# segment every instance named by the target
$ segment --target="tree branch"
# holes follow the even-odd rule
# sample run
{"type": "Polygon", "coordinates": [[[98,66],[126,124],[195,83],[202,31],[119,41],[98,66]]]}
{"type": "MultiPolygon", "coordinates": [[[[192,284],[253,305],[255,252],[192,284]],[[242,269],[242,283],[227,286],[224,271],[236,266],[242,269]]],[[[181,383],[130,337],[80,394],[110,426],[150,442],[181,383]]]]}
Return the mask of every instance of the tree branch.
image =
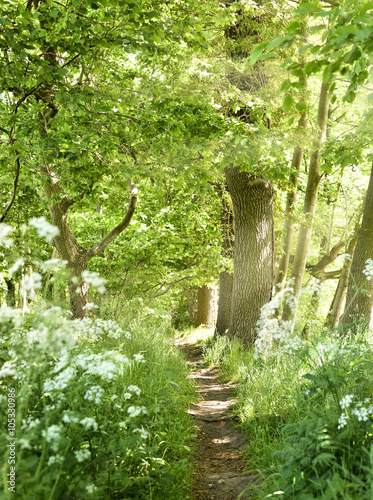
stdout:
{"type": "Polygon", "coordinates": [[[189,276],[188,276],[175,280],[169,284],[167,288],[163,291],[158,293],[153,294],[149,300],[145,305],[146,308],[151,302],[154,298],[161,296],[167,293],[171,288],[173,286],[177,283],[182,281],[186,279],[190,279],[193,277],[189,276]]]}
{"type": "Polygon", "coordinates": [[[13,184],[13,191],[11,199],[3,214],[0,218],[0,223],[2,223],[7,215],[13,204],[15,200],[17,191],[20,173],[21,166],[19,156],[17,152],[16,165],[16,172],[13,184]]]}
{"type": "Polygon", "coordinates": [[[136,187],[131,183],[131,195],[129,203],[129,207],[125,216],[121,222],[98,244],[87,251],[87,261],[93,257],[104,251],[105,248],[122,232],[127,228],[130,222],[135,211],[136,206],[137,202],[137,195],[138,191],[136,187]]]}
{"type": "Polygon", "coordinates": [[[340,251],[344,248],[345,244],[345,241],[341,241],[335,245],[330,251],[329,254],[324,256],[316,265],[308,266],[307,267],[308,272],[312,275],[317,277],[318,274],[322,271],[332,262],[338,257],[340,251]]]}

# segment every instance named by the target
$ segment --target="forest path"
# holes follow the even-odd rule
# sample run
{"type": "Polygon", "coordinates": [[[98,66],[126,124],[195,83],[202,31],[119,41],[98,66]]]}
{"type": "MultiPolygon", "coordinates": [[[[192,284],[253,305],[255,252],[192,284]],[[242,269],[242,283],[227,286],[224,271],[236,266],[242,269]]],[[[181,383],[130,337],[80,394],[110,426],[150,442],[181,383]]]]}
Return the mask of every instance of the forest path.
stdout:
{"type": "MultiPolygon", "coordinates": [[[[198,431],[198,436],[195,443],[196,447],[195,458],[197,462],[196,469],[197,473],[192,493],[194,500],[237,500],[238,497],[248,485],[254,486],[256,479],[253,473],[245,472],[245,464],[242,457],[242,452],[246,447],[246,441],[243,433],[233,426],[232,421],[234,417],[230,409],[234,403],[235,385],[230,383],[224,383],[219,380],[219,368],[210,368],[205,366],[202,360],[202,347],[190,344],[181,344],[180,347],[187,359],[187,363],[191,368],[190,378],[195,379],[196,389],[200,396],[199,401],[191,406],[188,413],[195,418],[198,431]]],[[[252,490],[250,487],[240,498],[241,500],[252,498],[252,490]]]]}

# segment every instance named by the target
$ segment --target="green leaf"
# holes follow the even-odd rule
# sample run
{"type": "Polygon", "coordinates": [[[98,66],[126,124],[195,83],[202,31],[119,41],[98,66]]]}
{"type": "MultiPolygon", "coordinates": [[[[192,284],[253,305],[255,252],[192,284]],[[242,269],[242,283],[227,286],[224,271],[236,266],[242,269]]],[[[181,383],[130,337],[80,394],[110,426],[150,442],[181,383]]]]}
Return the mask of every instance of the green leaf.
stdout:
{"type": "Polygon", "coordinates": [[[373,9],[373,1],[369,1],[362,5],[362,6],[359,10],[359,14],[362,14],[367,12],[368,11],[373,9]]]}
{"type": "Polygon", "coordinates": [[[303,14],[308,15],[320,12],[322,10],[318,6],[310,2],[304,2],[306,3],[302,3],[295,11],[295,13],[299,14],[303,14]]]}
{"type": "Polygon", "coordinates": [[[287,80],[284,80],[280,88],[280,92],[287,92],[292,85],[291,81],[289,79],[285,79],[287,80]]]}
{"type": "Polygon", "coordinates": [[[296,103],[295,106],[298,111],[303,112],[307,110],[307,106],[305,102],[300,101],[296,103]]]}
{"type": "Polygon", "coordinates": [[[250,59],[250,64],[255,64],[260,58],[265,47],[267,46],[267,42],[263,42],[255,46],[251,54],[250,59]]]}
{"type": "Polygon", "coordinates": [[[317,61],[312,61],[308,63],[307,63],[304,68],[305,73],[308,75],[318,72],[322,67],[321,63],[317,61]]]}
{"type": "Polygon", "coordinates": [[[285,112],[289,112],[294,103],[295,102],[293,97],[291,94],[287,94],[284,99],[283,104],[283,108],[285,112]]]}
{"type": "Polygon", "coordinates": [[[297,68],[291,71],[292,75],[293,75],[299,78],[304,78],[306,77],[306,73],[301,68],[297,68]]]}

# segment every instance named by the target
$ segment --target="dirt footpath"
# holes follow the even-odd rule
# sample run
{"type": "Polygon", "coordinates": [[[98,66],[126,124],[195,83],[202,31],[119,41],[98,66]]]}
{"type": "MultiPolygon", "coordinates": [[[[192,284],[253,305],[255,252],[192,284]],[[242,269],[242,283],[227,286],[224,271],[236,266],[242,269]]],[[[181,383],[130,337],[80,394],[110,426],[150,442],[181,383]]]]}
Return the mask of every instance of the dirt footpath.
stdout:
{"type": "Polygon", "coordinates": [[[198,436],[195,443],[196,449],[195,458],[197,462],[196,469],[197,473],[193,490],[193,500],[228,500],[247,499],[251,498],[252,487],[255,483],[256,479],[252,472],[248,472],[241,455],[246,446],[245,435],[233,426],[234,415],[230,409],[234,403],[235,385],[220,382],[218,368],[205,368],[202,359],[202,348],[193,345],[185,344],[180,346],[185,355],[192,370],[189,376],[195,380],[197,391],[200,395],[200,400],[189,409],[188,413],[195,417],[198,436]],[[241,494],[247,488],[246,492],[241,494]]]}

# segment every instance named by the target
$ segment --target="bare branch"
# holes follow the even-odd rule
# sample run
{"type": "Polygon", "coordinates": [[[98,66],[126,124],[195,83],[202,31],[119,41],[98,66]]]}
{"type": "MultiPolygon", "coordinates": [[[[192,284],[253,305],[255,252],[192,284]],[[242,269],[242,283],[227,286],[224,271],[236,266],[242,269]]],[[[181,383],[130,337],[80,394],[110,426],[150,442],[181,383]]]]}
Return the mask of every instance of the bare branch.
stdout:
{"type": "Polygon", "coordinates": [[[17,191],[20,173],[21,166],[18,152],[17,154],[16,163],[16,172],[13,184],[13,191],[11,199],[3,214],[0,218],[0,223],[2,223],[6,217],[12,206],[15,200],[17,191]]]}
{"type": "Polygon", "coordinates": [[[311,266],[307,266],[308,270],[308,271],[311,275],[316,276],[322,271],[332,262],[338,257],[339,253],[345,246],[346,242],[345,241],[341,241],[335,245],[330,251],[328,255],[323,256],[321,260],[315,265],[311,266]]]}
{"type": "Polygon", "coordinates": [[[127,228],[130,222],[135,211],[136,206],[137,202],[137,196],[138,190],[131,182],[131,195],[127,212],[124,218],[100,243],[88,250],[86,256],[88,261],[93,257],[104,251],[105,248],[122,232],[127,228]]]}
{"type": "Polygon", "coordinates": [[[151,302],[154,298],[161,296],[167,293],[171,288],[173,286],[177,283],[178,283],[186,279],[190,279],[193,277],[189,276],[188,276],[175,280],[169,284],[167,288],[163,291],[158,293],[153,294],[149,300],[145,305],[146,308],[151,302]]]}

